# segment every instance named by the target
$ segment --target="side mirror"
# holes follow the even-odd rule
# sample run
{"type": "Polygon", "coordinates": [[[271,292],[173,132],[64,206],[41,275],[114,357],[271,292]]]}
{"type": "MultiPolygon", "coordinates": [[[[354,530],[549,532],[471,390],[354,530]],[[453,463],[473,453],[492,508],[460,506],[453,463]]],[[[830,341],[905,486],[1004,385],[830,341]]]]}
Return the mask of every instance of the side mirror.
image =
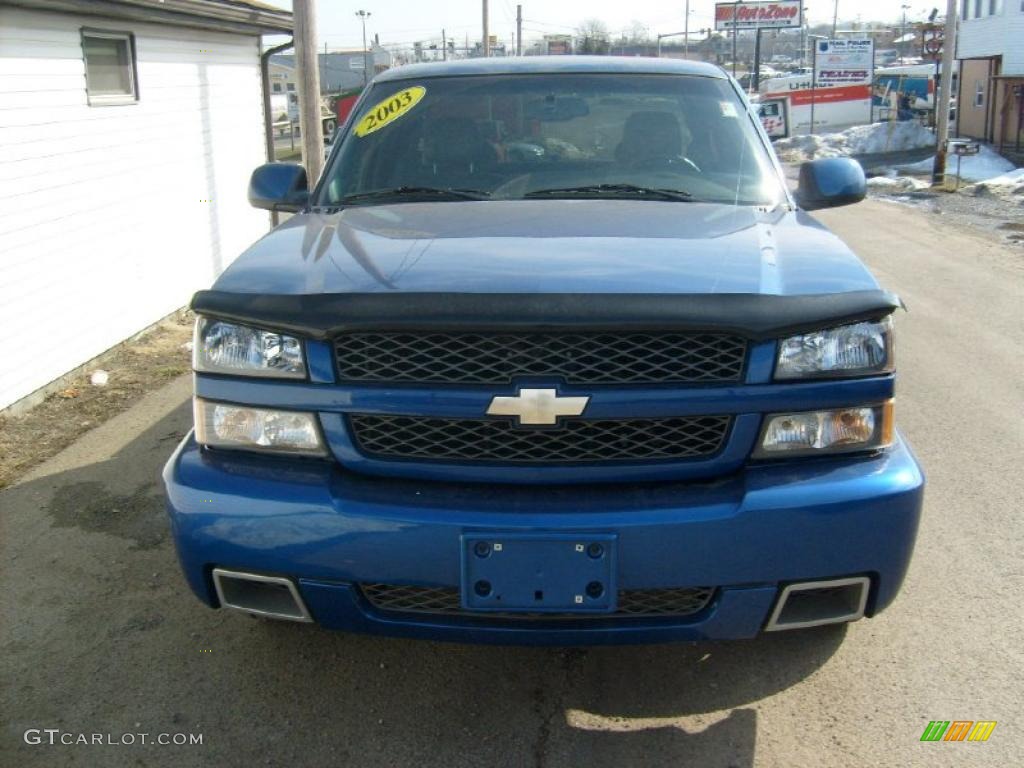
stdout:
{"type": "Polygon", "coordinates": [[[307,175],[305,169],[300,165],[288,163],[270,163],[259,166],[251,175],[248,191],[248,200],[253,207],[277,212],[296,212],[305,207],[309,196],[307,175]]]}
{"type": "Polygon", "coordinates": [[[804,163],[800,168],[798,188],[796,194],[797,201],[802,208],[809,211],[852,204],[863,200],[866,194],[866,178],[862,167],[857,161],[847,158],[825,158],[804,163]]]}

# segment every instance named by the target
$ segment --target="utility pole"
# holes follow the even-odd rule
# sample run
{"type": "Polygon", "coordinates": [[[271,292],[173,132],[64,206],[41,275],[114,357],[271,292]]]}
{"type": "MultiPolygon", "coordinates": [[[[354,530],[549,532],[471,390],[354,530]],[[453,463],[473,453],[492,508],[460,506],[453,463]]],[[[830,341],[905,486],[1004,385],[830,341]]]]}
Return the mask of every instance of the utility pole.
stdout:
{"type": "Polygon", "coordinates": [[[834,13],[831,38],[835,39],[836,35],[838,16],[838,10],[839,0],[835,0],[834,5],[834,13]]]}
{"type": "Polygon", "coordinates": [[[817,72],[817,51],[818,47],[815,41],[829,39],[823,36],[807,33],[807,39],[812,46],[811,53],[811,66],[812,72],[811,76],[810,107],[810,133],[812,136],[815,132],[815,116],[816,94],[817,82],[816,78],[817,72]]]}
{"type": "Polygon", "coordinates": [[[738,15],[739,0],[737,0],[734,4],[732,19],[732,32],[733,36],[732,57],[732,75],[735,79],[737,70],[737,57],[738,15]]]}
{"type": "Polygon", "coordinates": [[[371,16],[370,12],[363,10],[359,10],[354,14],[361,18],[362,26],[363,52],[363,62],[364,66],[363,71],[364,87],[368,84],[367,44],[366,46],[366,19],[371,16]]]}
{"type": "Polygon", "coordinates": [[[754,93],[758,93],[760,84],[760,68],[761,46],[761,39],[762,29],[758,25],[755,30],[755,38],[754,67],[752,81],[752,89],[754,93]]]}
{"type": "Polygon", "coordinates": [[[906,4],[902,4],[901,7],[902,13],[901,32],[900,45],[902,46],[900,49],[900,64],[904,63],[906,44],[906,11],[912,7],[906,4]]]}
{"type": "Polygon", "coordinates": [[[947,0],[947,9],[945,23],[939,92],[936,96],[936,131],[937,145],[932,177],[933,186],[944,184],[945,177],[947,146],[949,135],[949,114],[952,92],[952,76],[957,34],[957,0],[947,0]]]}
{"type": "MultiPolygon", "coordinates": [[[[690,5],[689,0],[686,0],[685,7],[684,36],[684,59],[688,59],[689,37],[689,27],[690,5]]],[[[659,41],[659,49],[658,54],[660,58],[660,38],[659,41]]]]}
{"type": "Polygon", "coordinates": [[[447,44],[445,30],[446,29],[442,28],[442,44],[443,60],[447,62],[447,44]]]}
{"type": "Polygon", "coordinates": [[[522,4],[517,5],[516,28],[516,55],[522,57],[522,4]]]}
{"type": "Polygon", "coordinates": [[[294,0],[293,5],[295,55],[298,84],[299,115],[302,144],[302,159],[311,187],[319,177],[324,163],[324,144],[320,111],[320,93],[314,0],[294,0]]]}
{"type": "Polygon", "coordinates": [[[486,58],[490,56],[489,30],[488,7],[488,0],[482,0],[482,31],[483,35],[482,46],[483,56],[486,58]]]}

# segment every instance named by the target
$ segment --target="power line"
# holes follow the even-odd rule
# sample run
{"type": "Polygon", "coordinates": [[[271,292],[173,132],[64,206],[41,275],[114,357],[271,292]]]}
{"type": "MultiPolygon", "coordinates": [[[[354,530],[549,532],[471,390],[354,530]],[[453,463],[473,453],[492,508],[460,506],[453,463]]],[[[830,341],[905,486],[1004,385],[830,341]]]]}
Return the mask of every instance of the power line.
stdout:
{"type": "Polygon", "coordinates": [[[528,19],[524,17],[523,21],[548,27],[555,27],[565,29],[570,29],[575,31],[578,28],[575,26],[558,24],[543,22],[538,20],[532,19],[528,19]]]}

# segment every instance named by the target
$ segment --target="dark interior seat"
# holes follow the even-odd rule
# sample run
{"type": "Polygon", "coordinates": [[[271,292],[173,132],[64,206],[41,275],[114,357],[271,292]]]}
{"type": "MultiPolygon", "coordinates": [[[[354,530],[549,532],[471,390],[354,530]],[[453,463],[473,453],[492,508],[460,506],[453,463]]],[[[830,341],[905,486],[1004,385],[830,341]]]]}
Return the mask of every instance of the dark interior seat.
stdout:
{"type": "Polygon", "coordinates": [[[643,111],[631,114],[624,125],[623,136],[615,151],[616,159],[628,163],[632,163],[680,157],[683,150],[682,131],[677,117],[669,111],[643,111]]]}
{"type": "Polygon", "coordinates": [[[475,122],[469,118],[459,117],[451,117],[438,122],[436,137],[431,146],[430,158],[435,175],[443,177],[461,177],[474,175],[492,170],[497,163],[497,153],[493,145],[484,138],[475,122]]]}

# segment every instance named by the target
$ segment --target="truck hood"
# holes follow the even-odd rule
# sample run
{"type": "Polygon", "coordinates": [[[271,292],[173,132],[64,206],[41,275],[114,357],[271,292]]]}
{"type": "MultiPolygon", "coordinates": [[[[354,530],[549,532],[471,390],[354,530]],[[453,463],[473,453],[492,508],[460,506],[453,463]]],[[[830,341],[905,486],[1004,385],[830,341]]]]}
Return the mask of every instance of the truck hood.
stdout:
{"type": "Polygon", "coordinates": [[[803,212],[716,204],[612,200],[547,200],[537,201],[434,202],[352,207],[333,213],[298,214],[250,247],[223,273],[213,288],[225,293],[287,295],[400,293],[753,294],[786,296],[876,290],[875,279],[841,241],[803,212]]]}

